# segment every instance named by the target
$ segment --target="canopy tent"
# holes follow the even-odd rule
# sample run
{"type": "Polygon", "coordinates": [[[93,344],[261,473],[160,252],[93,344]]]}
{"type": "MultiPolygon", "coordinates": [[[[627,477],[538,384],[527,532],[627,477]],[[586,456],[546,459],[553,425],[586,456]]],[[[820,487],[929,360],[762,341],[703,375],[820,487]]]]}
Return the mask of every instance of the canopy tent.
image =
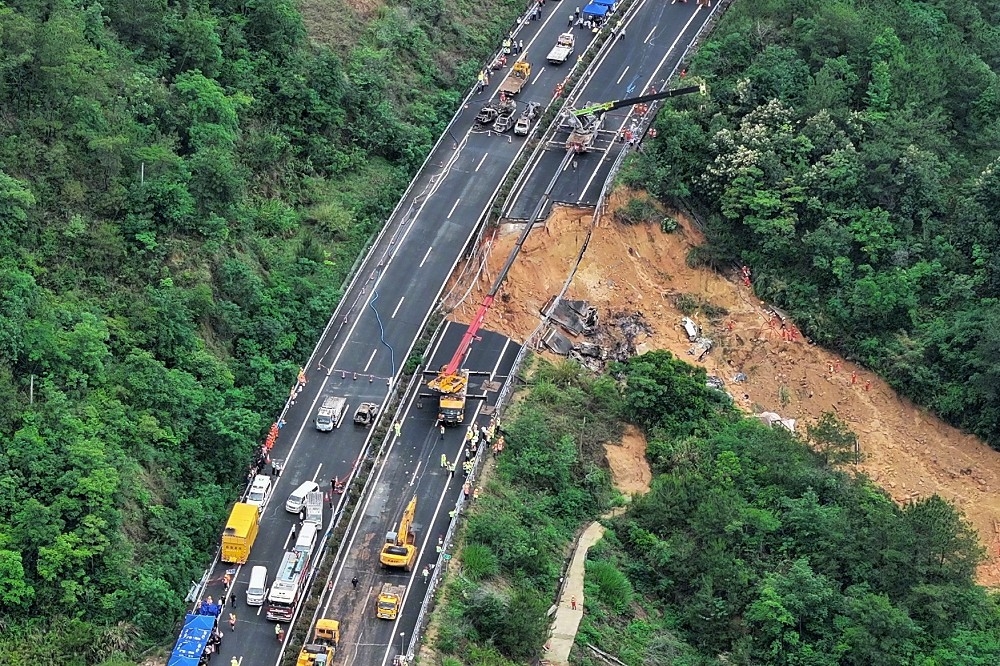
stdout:
{"type": "Polygon", "coordinates": [[[608,12],[608,6],[592,3],[586,6],[583,10],[583,14],[591,16],[602,17],[608,12]]]}
{"type": "Polygon", "coordinates": [[[215,625],[216,615],[187,614],[180,635],[168,660],[167,666],[197,666],[204,652],[215,625]]]}
{"type": "Polygon", "coordinates": [[[616,4],[617,0],[592,0],[591,4],[601,5],[606,6],[610,8],[616,4]]]}

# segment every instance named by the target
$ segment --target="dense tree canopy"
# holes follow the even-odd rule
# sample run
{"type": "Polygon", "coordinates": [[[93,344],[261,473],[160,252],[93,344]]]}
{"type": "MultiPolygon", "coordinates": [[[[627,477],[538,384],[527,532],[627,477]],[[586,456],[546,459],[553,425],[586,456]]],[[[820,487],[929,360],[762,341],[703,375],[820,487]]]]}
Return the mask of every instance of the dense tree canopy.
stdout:
{"type": "Polygon", "coordinates": [[[1000,400],[997,353],[1000,348],[1000,235],[993,211],[1000,202],[1000,7],[971,0],[889,0],[877,3],[845,0],[741,0],[733,5],[693,59],[689,72],[707,79],[710,100],[677,99],[657,118],[658,136],[624,173],[629,184],[648,186],[656,195],[694,210],[704,221],[710,243],[696,257],[723,267],[732,258],[753,266],[755,292],[792,311],[809,337],[844,351],[880,372],[894,387],[1000,447],[1000,400]]]}
{"type": "MultiPolygon", "coordinates": [[[[591,550],[587,569],[586,610],[578,643],[592,642],[634,666],[707,666],[728,663],[767,666],[888,665],[953,666],[996,663],[1000,656],[1000,605],[973,581],[982,552],[975,533],[953,507],[934,495],[901,508],[865,478],[856,478],[830,468],[829,449],[814,450],[784,428],[769,428],[752,419],[739,419],[724,409],[703,411],[709,428],[690,422],[678,427],[668,395],[663,394],[660,419],[643,424],[656,451],[652,489],[612,523],[603,543],[591,550]]],[[[631,360],[623,369],[622,406],[656,395],[650,376],[662,390],[686,381],[691,371],[661,351],[631,360]]],[[[846,436],[842,424],[827,416],[809,434],[810,438],[834,440],[846,436]]],[[[715,391],[702,385],[686,387],[685,404],[711,405],[715,391]]]]}
{"type": "Polygon", "coordinates": [[[98,663],[171,638],[184,610],[183,595],[209,559],[228,503],[236,496],[256,442],[275,414],[339,297],[340,286],[359,251],[380,225],[451,114],[480,61],[521,5],[505,1],[477,3],[489,20],[468,13],[462,0],[450,16],[389,5],[336,51],[310,43],[296,5],[286,0],[186,3],[119,0],[44,3],[16,0],[0,7],[0,496],[0,663],[98,663]],[[442,44],[448,60],[429,57],[442,44]]]}

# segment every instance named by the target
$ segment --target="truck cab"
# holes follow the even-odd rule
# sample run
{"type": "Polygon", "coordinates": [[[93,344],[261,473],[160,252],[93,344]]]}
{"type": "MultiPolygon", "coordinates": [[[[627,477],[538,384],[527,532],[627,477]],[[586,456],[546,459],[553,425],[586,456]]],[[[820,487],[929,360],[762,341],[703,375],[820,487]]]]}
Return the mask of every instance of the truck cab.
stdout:
{"type": "Polygon", "coordinates": [[[559,36],[556,44],[547,56],[547,61],[551,64],[556,65],[565,63],[573,53],[575,46],[575,36],[570,32],[565,32],[559,36]]]}
{"type": "Polygon", "coordinates": [[[344,415],[347,409],[347,403],[345,398],[329,395],[323,397],[322,403],[317,411],[315,419],[315,425],[316,429],[322,432],[330,432],[335,428],[340,426],[344,415]]]}
{"type": "Polygon", "coordinates": [[[382,587],[376,603],[376,618],[393,620],[397,618],[400,609],[402,605],[403,596],[406,589],[404,585],[395,585],[391,583],[385,583],[382,587]]]}

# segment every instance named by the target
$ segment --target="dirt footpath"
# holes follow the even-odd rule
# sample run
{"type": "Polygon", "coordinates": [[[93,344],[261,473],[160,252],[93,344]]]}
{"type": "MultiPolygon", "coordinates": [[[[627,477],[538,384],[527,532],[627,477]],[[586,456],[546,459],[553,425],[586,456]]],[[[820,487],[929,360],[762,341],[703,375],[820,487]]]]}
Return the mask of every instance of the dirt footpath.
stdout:
{"type": "MultiPolygon", "coordinates": [[[[1000,454],[973,437],[960,432],[896,394],[875,375],[795,336],[789,337],[795,322],[785,322],[785,328],[743,284],[708,270],[689,268],[685,262],[689,249],[703,240],[689,222],[678,216],[679,229],[666,235],[653,225],[622,226],[607,216],[599,221],[567,297],[588,300],[598,308],[603,323],[627,316],[642,319],[645,328],[633,342],[638,352],[663,348],[694,364],[690,343],[678,323],[688,313],[716,343],[702,363],[710,375],[717,375],[743,408],[755,414],[767,410],[798,421],[798,432],[825,412],[833,411],[860,436],[863,461],[859,467],[901,503],[936,493],[957,505],[975,527],[988,551],[988,559],[978,571],[981,584],[1000,587],[1000,454]],[[740,372],[747,381],[734,382],[740,372]]],[[[544,227],[533,231],[484,325],[522,341],[538,327],[540,309],[561,289],[591,226],[592,211],[557,208],[544,227]]],[[[453,291],[453,301],[469,292],[451,315],[455,321],[468,322],[517,238],[517,228],[489,239],[479,254],[486,257],[485,275],[471,288],[468,271],[453,291]]],[[[612,209],[628,194],[619,192],[612,199],[612,209]]]]}

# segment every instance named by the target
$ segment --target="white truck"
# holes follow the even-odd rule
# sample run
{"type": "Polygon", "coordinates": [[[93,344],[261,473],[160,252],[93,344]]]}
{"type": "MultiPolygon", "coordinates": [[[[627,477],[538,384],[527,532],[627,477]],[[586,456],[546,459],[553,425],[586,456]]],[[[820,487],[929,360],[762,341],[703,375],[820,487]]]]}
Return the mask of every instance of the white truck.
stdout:
{"type": "Polygon", "coordinates": [[[317,430],[324,432],[330,432],[335,428],[340,426],[348,407],[346,398],[329,395],[325,395],[317,413],[315,419],[315,426],[317,430]]]}
{"type": "Polygon", "coordinates": [[[560,35],[556,44],[547,56],[547,60],[550,64],[555,65],[563,64],[567,61],[574,51],[575,45],[575,37],[571,32],[567,32],[560,35]]]}
{"type": "Polygon", "coordinates": [[[307,494],[302,512],[304,512],[303,523],[315,524],[318,529],[322,529],[323,521],[323,511],[324,495],[322,491],[312,491],[307,494]]]}

